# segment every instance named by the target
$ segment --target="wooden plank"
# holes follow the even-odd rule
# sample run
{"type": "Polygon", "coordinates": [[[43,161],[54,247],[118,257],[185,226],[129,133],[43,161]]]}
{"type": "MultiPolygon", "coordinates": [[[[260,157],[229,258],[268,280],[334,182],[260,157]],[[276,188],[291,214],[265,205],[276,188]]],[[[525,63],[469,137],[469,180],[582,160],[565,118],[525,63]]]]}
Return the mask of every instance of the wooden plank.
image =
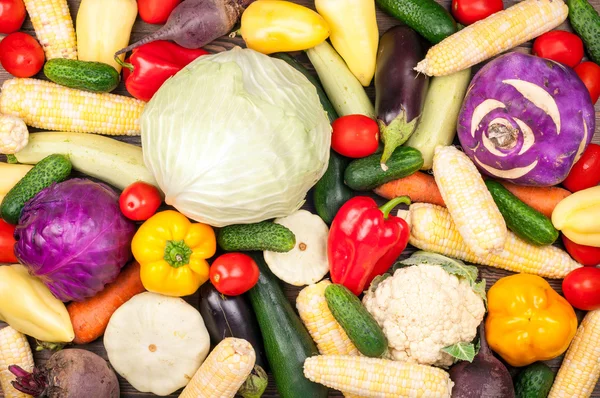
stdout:
{"type": "MultiPolygon", "coordinates": [[[[230,38],[225,36],[204,47],[209,51],[216,52],[227,50],[237,45],[243,46],[242,38],[230,38]]],[[[486,279],[488,288],[498,279],[512,273],[505,271],[483,266],[479,266],[481,277],[486,279]]],[[[132,34],[132,42],[137,40],[156,30],[158,26],[149,25],[138,19],[134,26],[132,34]]],[[[155,395],[137,391],[119,376],[122,391],[121,396],[127,398],[149,398],[155,395]]],[[[381,33],[399,22],[377,9],[377,19],[381,33]]],[[[97,341],[81,347],[97,353],[107,360],[106,353],[102,344],[102,338],[97,341]]],[[[600,102],[596,107],[596,129],[593,142],[600,143],[600,102]]],[[[285,290],[286,295],[293,305],[300,288],[286,285],[285,290]]],[[[272,398],[279,397],[271,377],[268,389],[264,396],[266,398],[272,398]]],[[[41,364],[51,355],[48,351],[35,352],[36,363],[41,364]]],[[[72,17],[75,18],[80,0],[69,0],[72,17]]],[[[117,137],[117,139],[134,144],[140,145],[140,137],[117,137]]],[[[297,52],[296,57],[308,68],[312,71],[313,69],[305,55],[297,52]]],[[[547,362],[552,369],[556,371],[561,364],[562,356],[551,361],[547,362]]],[[[31,23],[27,19],[22,30],[33,35],[34,33],[31,23]]],[[[527,43],[518,47],[517,51],[529,53],[531,48],[531,43],[527,43]]],[[[197,308],[199,298],[196,294],[185,299],[197,308]]],[[[549,280],[550,284],[558,291],[562,292],[560,280],[549,280]]],[[[314,9],[313,0],[296,0],[296,2],[314,9]]],[[[11,76],[0,67],[0,84],[11,76]]],[[[122,83],[114,92],[119,94],[128,95],[122,83]]],[[[310,211],[314,211],[314,206],[309,198],[304,208],[310,211]]],[[[448,9],[452,0],[436,0],[448,9]]],[[[410,246],[401,257],[408,257],[415,249],[410,246]]],[[[564,22],[558,29],[571,31],[569,24],[564,22]]],[[[596,9],[600,10],[600,0],[590,0],[596,9]]],[[[374,89],[371,85],[367,90],[370,97],[374,100],[374,89]]],[[[594,397],[600,397],[600,386],[597,386],[592,395],[594,397]]],[[[338,392],[332,390],[330,396],[335,397],[343,396],[338,392]]],[[[509,0],[504,2],[506,7],[519,1],[509,0]]],[[[578,318],[581,319],[584,313],[577,310],[578,318]]],[[[168,397],[178,397],[177,392],[168,397]]],[[[44,78],[40,72],[39,78],[44,78]]],[[[4,396],[0,391],[0,397],[4,396]]],[[[514,373],[514,369],[509,369],[514,373]]],[[[0,160],[4,160],[1,156],[0,160]]]]}

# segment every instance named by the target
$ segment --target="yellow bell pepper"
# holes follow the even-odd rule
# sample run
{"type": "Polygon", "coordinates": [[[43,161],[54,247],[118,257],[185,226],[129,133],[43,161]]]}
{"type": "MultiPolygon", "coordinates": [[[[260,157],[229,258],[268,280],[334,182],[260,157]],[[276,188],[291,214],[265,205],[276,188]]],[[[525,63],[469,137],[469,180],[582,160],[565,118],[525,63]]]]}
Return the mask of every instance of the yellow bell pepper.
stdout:
{"type": "Polygon", "coordinates": [[[214,230],[208,225],[200,223],[192,223],[182,214],[172,210],[168,210],[156,214],[142,224],[132,240],[132,253],[140,265],[140,274],[143,285],[149,291],[170,296],[185,296],[193,294],[209,277],[209,265],[206,260],[214,255],[216,251],[216,240],[214,230]]]}
{"type": "Polygon", "coordinates": [[[6,322],[14,329],[41,341],[53,343],[62,343],[71,342],[74,338],[74,330],[68,313],[64,303],[56,298],[51,292],[38,278],[31,276],[23,265],[19,264],[0,265],[0,321],[6,322]]]}
{"type": "Polygon", "coordinates": [[[241,34],[248,48],[266,54],[278,52],[299,51],[314,47],[326,40],[329,35],[329,27],[326,21],[316,12],[298,4],[279,0],[260,0],[249,5],[241,16],[241,34]]]}
{"type": "Polygon", "coordinates": [[[566,299],[561,296],[541,277],[529,274],[517,274],[499,279],[489,290],[487,295],[488,303],[488,314],[485,325],[486,339],[491,349],[497,353],[509,364],[516,367],[525,366],[537,361],[543,361],[553,359],[566,351],[577,330],[577,320],[575,312],[566,299]]]}
{"type": "Polygon", "coordinates": [[[552,222],[556,229],[560,230],[566,237],[577,244],[589,246],[600,247],[600,186],[597,186],[576,192],[568,196],[560,202],[555,208],[552,214],[552,222]]]}
{"type": "MultiPolygon", "coordinates": [[[[100,62],[111,65],[120,73],[122,67],[114,59],[114,53],[128,45],[133,25],[136,19],[138,11],[136,0],[82,0],[77,14],[76,23],[77,47],[79,60],[100,62]]],[[[123,60],[126,54],[122,54],[118,57],[123,60]]]]}
{"type": "Polygon", "coordinates": [[[376,17],[375,0],[315,0],[315,6],[318,12],[325,20],[331,29],[330,40],[335,49],[345,61],[350,70],[364,87],[369,86],[374,75],[379,39],[379,32],[376,17]]]}

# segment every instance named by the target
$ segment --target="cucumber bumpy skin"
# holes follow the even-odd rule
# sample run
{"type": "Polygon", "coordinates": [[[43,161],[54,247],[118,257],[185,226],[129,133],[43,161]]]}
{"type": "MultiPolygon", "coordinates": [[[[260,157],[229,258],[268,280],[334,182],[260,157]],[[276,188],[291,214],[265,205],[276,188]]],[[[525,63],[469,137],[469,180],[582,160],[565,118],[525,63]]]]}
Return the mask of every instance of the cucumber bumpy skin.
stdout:
{"type": "Polygon", "coordinates": [[[567,0],[567,4],[569,11],[568,18],[574,30],[582,39],[584,43],[591,60],[600,65],[600,16],[591,4],[586,0],[567,0]]]}
{"type": "Polygon", "coordinates": [[[232,225],[221,228],[217,235],[217,242],[222,249],[228,251],[261,251],[288,252],[294,248],[296,242],[295,235],[285,226],[268,221],[264,221],[253,224],[244,224],[232,225]]]}
{"type": "Polygon", "coordinates": [[[94,92],[106,93],[115,89],[118,85],[120,80],[120,76],[116,69],[109,65],[98,62],[91,62],[74,60],[68,59],[56,58],[48,61],[44,67],[44,73],[48,79],[56,83],[70,88],[94,92]]]}

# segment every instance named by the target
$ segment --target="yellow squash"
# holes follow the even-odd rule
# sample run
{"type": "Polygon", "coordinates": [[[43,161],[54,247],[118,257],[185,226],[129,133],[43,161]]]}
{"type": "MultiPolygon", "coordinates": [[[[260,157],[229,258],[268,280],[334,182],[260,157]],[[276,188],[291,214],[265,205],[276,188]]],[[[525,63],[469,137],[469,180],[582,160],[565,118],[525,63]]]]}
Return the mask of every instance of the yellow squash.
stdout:
{"type": "Polygon", "coordinates": [[[12,188],[16,183],[22,179],[25,175],[33,166],[31,165],[15,164],[11,164],[0,162],[0,203],[4,197],[12,188]]]}
{"type": "Polygon", "coordinates": [[[543,361],[553,359],[566,351],[577,330],[577,320],[575,312],[566,299],[561,296],[541,277],[529,274],[517,274],[499,279],[489,290],[487,295],[488,303],[488,314],[485,326],[486,338],[491,349],[497,353],[509,364],[516,367],[525,366],[537,361],[543,361]]]}
{"type": "Polygon", "coordinates": [[[248,48],[266,54],[278,52],[299,51],[311,48],[325,41],[329,35],[329,27],[326,21],[317,13],[299,4],[278,0],[263,0],[252,3],[242,14],[241,23],[241,34],[248,48]]]}
{"type": "Polygon", "coordinates": [[[555,208],[552,214],[552,222],[556,229],[560,230],[565,236],[575,243],[588,246],[600,247],[600,185],[573,193],[561,201],[555,208]]]}
{"type": "Polygon", "coordinates": [[[325,20],[331,29],[330,40],[336,50],[345,61],[349,69],[353,73],[363,86],[369,86],[374,75],[379,38],[379,32],[376,17],[374,0],[315,0],[315,6],[318,12],[325,20]]]}
{"type": "MultiPolygon", "coordinates": [[[[76,25],[78,59],[84,61],[92,61],[105,63],[111,65],[120,73],[121,67],[114,59],[114,53],[128,45],[132,28],[137,16],[137,0],[82,0],[77,16],[76,25]]],[[[118,56],[123,60],[125,55],[118,56]]]]}
{"type": "Polygon", "coordinates": [[[18,331],[41,341],[57,343],[71,342],[74,338],[74,333],[69,315],[63,302],[54,297],[50,290],[37,278],[30,275],[24,266],[19,264],[0,265],[0,320],[5,322],[18,331]]]}

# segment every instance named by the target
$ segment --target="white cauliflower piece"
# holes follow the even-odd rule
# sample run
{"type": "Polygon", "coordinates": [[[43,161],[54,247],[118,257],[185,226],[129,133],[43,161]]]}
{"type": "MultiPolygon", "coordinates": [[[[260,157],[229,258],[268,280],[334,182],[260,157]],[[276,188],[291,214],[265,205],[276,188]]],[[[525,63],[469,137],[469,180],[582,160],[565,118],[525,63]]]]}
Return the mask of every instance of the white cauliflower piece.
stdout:
{"type": "Polygon", "coordinates": [[[0,115],[0,153],[5,154],[14,154],[22,150],[27,145],[29,136],[28,130],[26,124],[20,118],[6,115],[0,115]]]}
{"type": "Polygon", "coordinates": [[[365,294],[363,304],[382,328],[388,340],[389,349],[388,356],[394,360],[446,367],[452,365],[454,359],[441,349],[460,342],[470,342],[475,338],[478,326],[483,320],[485,309],[482,298],[474,293],[468,281],[448,273],[441,266],[422,264],[398,269],[394,274],[380,283],[375,290],[365,294]]]}

